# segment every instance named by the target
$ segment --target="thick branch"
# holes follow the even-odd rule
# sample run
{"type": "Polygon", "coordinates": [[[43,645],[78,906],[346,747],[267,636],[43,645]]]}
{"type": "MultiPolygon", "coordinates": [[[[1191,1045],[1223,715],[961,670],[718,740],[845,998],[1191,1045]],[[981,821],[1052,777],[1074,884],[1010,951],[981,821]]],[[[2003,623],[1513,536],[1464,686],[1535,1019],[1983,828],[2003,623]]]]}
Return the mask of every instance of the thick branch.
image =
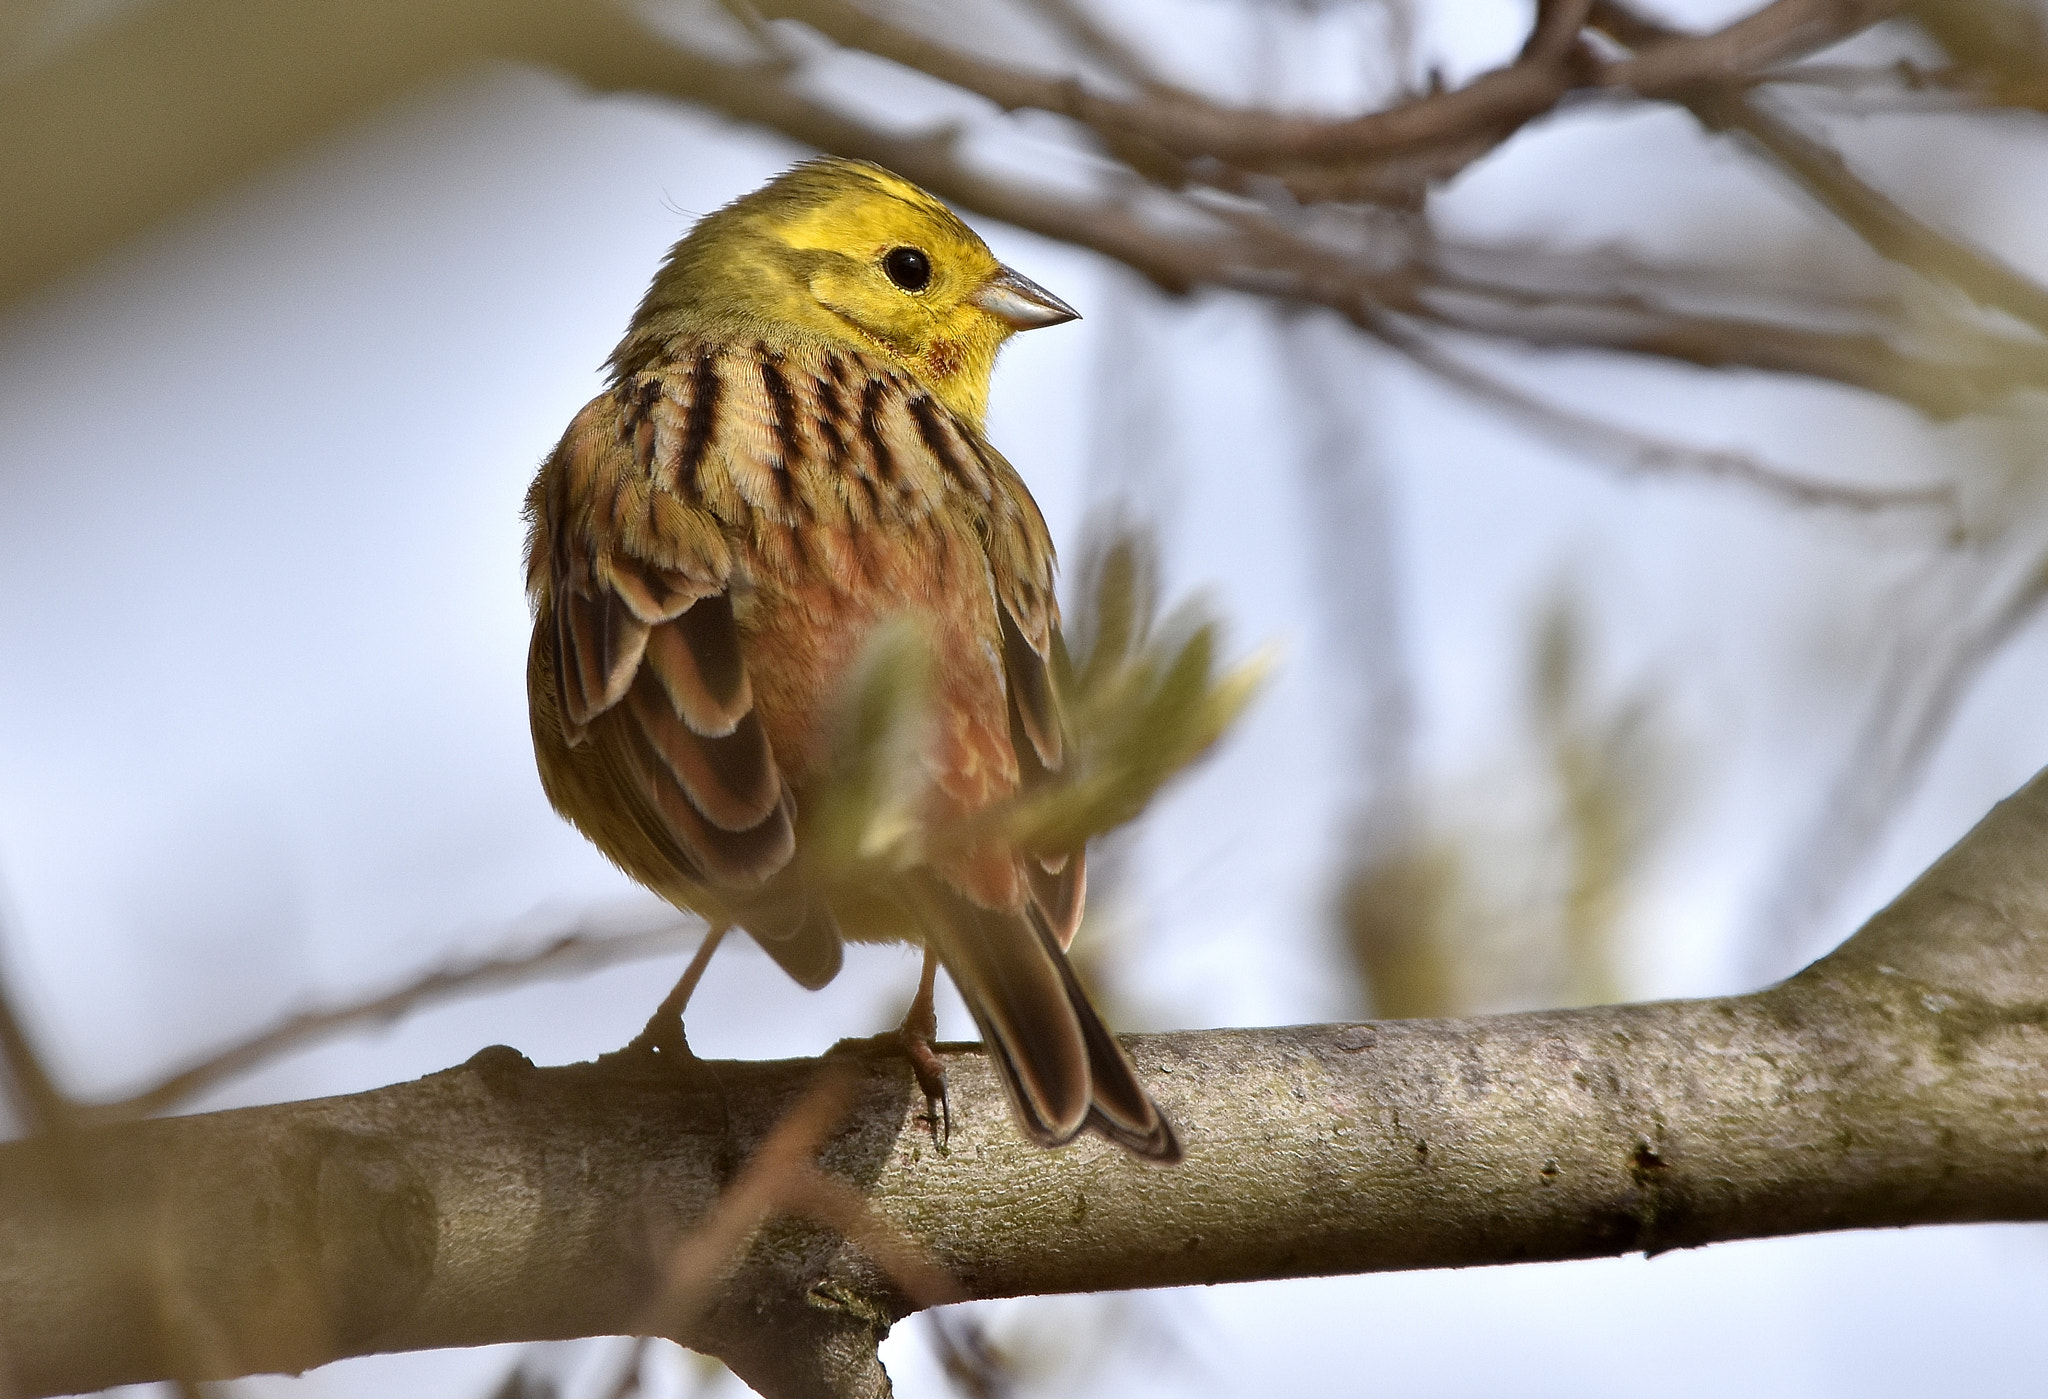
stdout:
{"type": "MultiPolygon", "coordinates": [[[[970,1295],[982,1297],[1596,1256],[1817,1230],[2048,1217],[2048,781],[2045,774],[2000,808],[1840,951],[1783,985],[1749,996],[1474,1019],[1171,1034],[1132,1040],[1139,1068],[1183,1126],[1188,1161],[1151,1171],[1096,1141],[1043,1153],[1016,1133],[982,1055],[956,1046],[948,1056],[955,1120],[949,1151],[933,1148],[909,1072],[894,1056],[852,1055],[848,1115],[819,1162],[970,1295]]],[[[543,1070],[499,1046],[450,1071],[358,1096],[92,1129],[83,1178],[34,1141],[0,1148],[0,1346],[19,1394],[54,1394],[177,1373],[219,1376],[378,1351],[638,1330],[678,1250],[820,1071],[818,1062],[706,1064],[680,1075],[638,1058],[543,1070]]],[[[872,1341],[914,1304],[904,1289],[823,1225],[783,1217],[753,1235],[726,1269],[715,1301],[673,1331],[773,1396],[875,1392],[872,1341]]]]}

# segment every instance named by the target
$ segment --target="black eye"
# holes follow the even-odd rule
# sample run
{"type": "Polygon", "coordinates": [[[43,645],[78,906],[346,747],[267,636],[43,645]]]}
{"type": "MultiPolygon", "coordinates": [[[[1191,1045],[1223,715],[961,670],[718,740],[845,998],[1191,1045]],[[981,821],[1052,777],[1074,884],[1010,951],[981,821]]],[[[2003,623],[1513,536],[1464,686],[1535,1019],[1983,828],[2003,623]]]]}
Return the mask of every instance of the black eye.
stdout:
{"type": "Polygon", "coordinates": [[[891,249],[882,260],[883,269],[892,282],[904,291],[917,292],[927,288],[931,277],[931,267],[927,255],[917,248],[905,246],[891,249]]]}

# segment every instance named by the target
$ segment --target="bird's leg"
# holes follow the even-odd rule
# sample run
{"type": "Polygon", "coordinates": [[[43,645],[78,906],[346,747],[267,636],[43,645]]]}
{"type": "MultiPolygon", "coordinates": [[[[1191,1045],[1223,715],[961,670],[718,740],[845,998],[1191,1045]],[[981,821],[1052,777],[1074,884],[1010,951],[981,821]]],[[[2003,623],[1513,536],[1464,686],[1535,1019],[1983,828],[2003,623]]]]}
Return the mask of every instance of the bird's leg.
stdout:
{"type": "Polygon", "coordinates": [[[683,974],[655,1010],[643,1028],[626,1047],[627,1052],[651,1053],[681,1061],[695,1058],[687,1042],[683,1022],[683,1013],[712,956],[729,930],[729,924],[712,924],[683,974]]]}
{"type": "Polygon", "coordinates": [[[946,1071],[932,1048],[937,1031],[934,997],[936,975],[940,964],[936,953],[929,946],[925,949],[919,989],[895,1035],[926,1098],[927,1118],[935,1144],[943,1146],[950,1136],[950,1110],[946,1089],[946,1071]]]}

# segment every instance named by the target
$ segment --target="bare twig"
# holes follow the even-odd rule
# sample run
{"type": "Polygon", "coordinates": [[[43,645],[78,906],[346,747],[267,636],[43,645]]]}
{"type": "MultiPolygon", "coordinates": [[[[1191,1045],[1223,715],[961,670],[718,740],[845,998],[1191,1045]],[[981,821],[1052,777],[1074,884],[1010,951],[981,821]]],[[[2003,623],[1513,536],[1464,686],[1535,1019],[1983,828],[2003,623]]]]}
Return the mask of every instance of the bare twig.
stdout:
{"type": "Polygon", "coordinates": [[[594,969],[620,962],[672,954],[694,920],[679,918],[660,927],[627,934],[601,934],[580,926],[531,951],[486,958],[469,964],[437,968],[388,991],[335,1006],[302,1012],[208,1055],[129,1096],[117,1100],[80,1106],[80,1115],[91,1122],[121,1120],[155,1114],[291,1050],[366,1026],[390,1023],[426,1005],[456,997],[594,969]]]}
{"type": "Polygon", "coordinates": [[[935,1308],[924,1315],[925,1330],[948,1381],[968,1399],[1006,1399],[1016,1388],[1007,1358],[991,1343],[986,1330],[972,1314],[935,1308]]]}
{"type": "Polygon", "coordinates": [[[1593,6],[1592,22],[1636,51],[1631,57],[1606,65],[1600,76],[1604,84],[1629,88],[1647,96],[1666,96],[1707,83],[1730,81],[1792,61],[1892,17],[1903,7],[1899,0],[1778,0],[1711,33],[1690,35],[1656,26],[1604,0],[1593,6]]]}
{"type": "MultiPolygon", "coordinates": [[[[64,1132],[71,1124],[72,1103],[57,1085],[19,1015],[4,961],[0,961],[0,1088],[28,1134],[64,1132]]],[[[4,891],[0,891],[0,960],[14,941],[4,916],[6,908],[4,891]]]]}
{"type": "Polygon", "coordinates": [[[1447,352],[1425,336],[1384,315],[1361,313],[1359,323],[1419,366],[1550,437],[1629,475],[1694,475],[1740,482],[1801,506],[1835,508],[1862,513],[1906,508],[1954,512],[1954,494],[1948,486],[1897,488],[1860,487],[1799,476],[1738,451],[1706,449],[1676,444],[1574,412],[1528,393],[1447,352]]]}
{"type": "Polygon", "coordinates": [[[827,1060],[809,1091],[773,1130],[707,1216],[696,1228],[676,1242],[667,1255],[661,1290],[649,1300],[634,1330],[641,1334],[687,1335],[715,1296],[725,1270],[759,1228],[777,1213],[800,1213],[844,1235],[922,1307],[964,1299],[965,1292],[912,1241],[874,1214],[868,1200],[845,1184],[819,1172],[811,1161],[854,1102],[852,1072],[845,1065],[827,1060]]]}
{"type": "MultiPolygon", "coordinates": [[[[1708,130],[1740,134],[1883,257],[1963,292],[1981,305],[1998,309],[2048,333],[2048,290],[1987,252],[1953,235],[1933,229],[1856,175],[1839,153],[1763,107],[1739,86],[1704,82],[1705,74],[1697,74],[1680,87],[1668,87],[1708,130]]],[[[1639,49],[1639,56],[1610,68],[1611,76],[1657,62],[1674,44],[1686,42],[1667,28],[1640,15],[1622,0],[1600,0],[1594,18],[1619,40],[1639,49]]],[[[1842,12],[1867,12],[1871,20],[1898,8],[1881,0],[1780,0],[1766,11],[1806,10],[1806,24],[1828,23],[1842,12]]],[[[1738,69],[1730,68],[1713,76],[1734,76],[1738,69]]]]}
{"type": "Polygon", "coordinates": [[[1752,921],[1746,949],[1751,975],[1758,979],[1781,974],[1808,954],[1815,922],[1835,904],[1870,857],[1901,806],[1917,786],[1956,713],[1989,662],[2048,602],[2048,556],[2036,556],[2017,569],[1968,560],[1944,588],[1916,580],[1915,591],[1934,591],[1937,601],[1922,619],[1895,638],[1871,690],[1872,702],[1806,828],[1780,863],[1782,874],[1752,921]]]}

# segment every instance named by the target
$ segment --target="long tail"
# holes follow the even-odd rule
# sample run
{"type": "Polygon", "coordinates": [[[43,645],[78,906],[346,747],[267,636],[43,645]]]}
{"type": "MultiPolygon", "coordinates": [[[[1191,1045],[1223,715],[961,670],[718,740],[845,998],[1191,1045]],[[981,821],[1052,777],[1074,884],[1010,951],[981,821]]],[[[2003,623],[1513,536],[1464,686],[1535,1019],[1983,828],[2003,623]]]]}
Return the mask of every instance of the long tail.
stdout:
{"type": "Polygon", "coordinates": [[[1042,918],[1032,906],[1020,912],[988,911],[934,879],[926,882],[932,913],[927,934],[977,1021],[1025,1132],[1041,1145],[1059,1147],[1089,1128],[1146,1160],[1168,1165],[1181,1159],[1183,1150],[1171,1123],[1139,1083],[1130,1060],[1102,1022],[1042,918]]]}

